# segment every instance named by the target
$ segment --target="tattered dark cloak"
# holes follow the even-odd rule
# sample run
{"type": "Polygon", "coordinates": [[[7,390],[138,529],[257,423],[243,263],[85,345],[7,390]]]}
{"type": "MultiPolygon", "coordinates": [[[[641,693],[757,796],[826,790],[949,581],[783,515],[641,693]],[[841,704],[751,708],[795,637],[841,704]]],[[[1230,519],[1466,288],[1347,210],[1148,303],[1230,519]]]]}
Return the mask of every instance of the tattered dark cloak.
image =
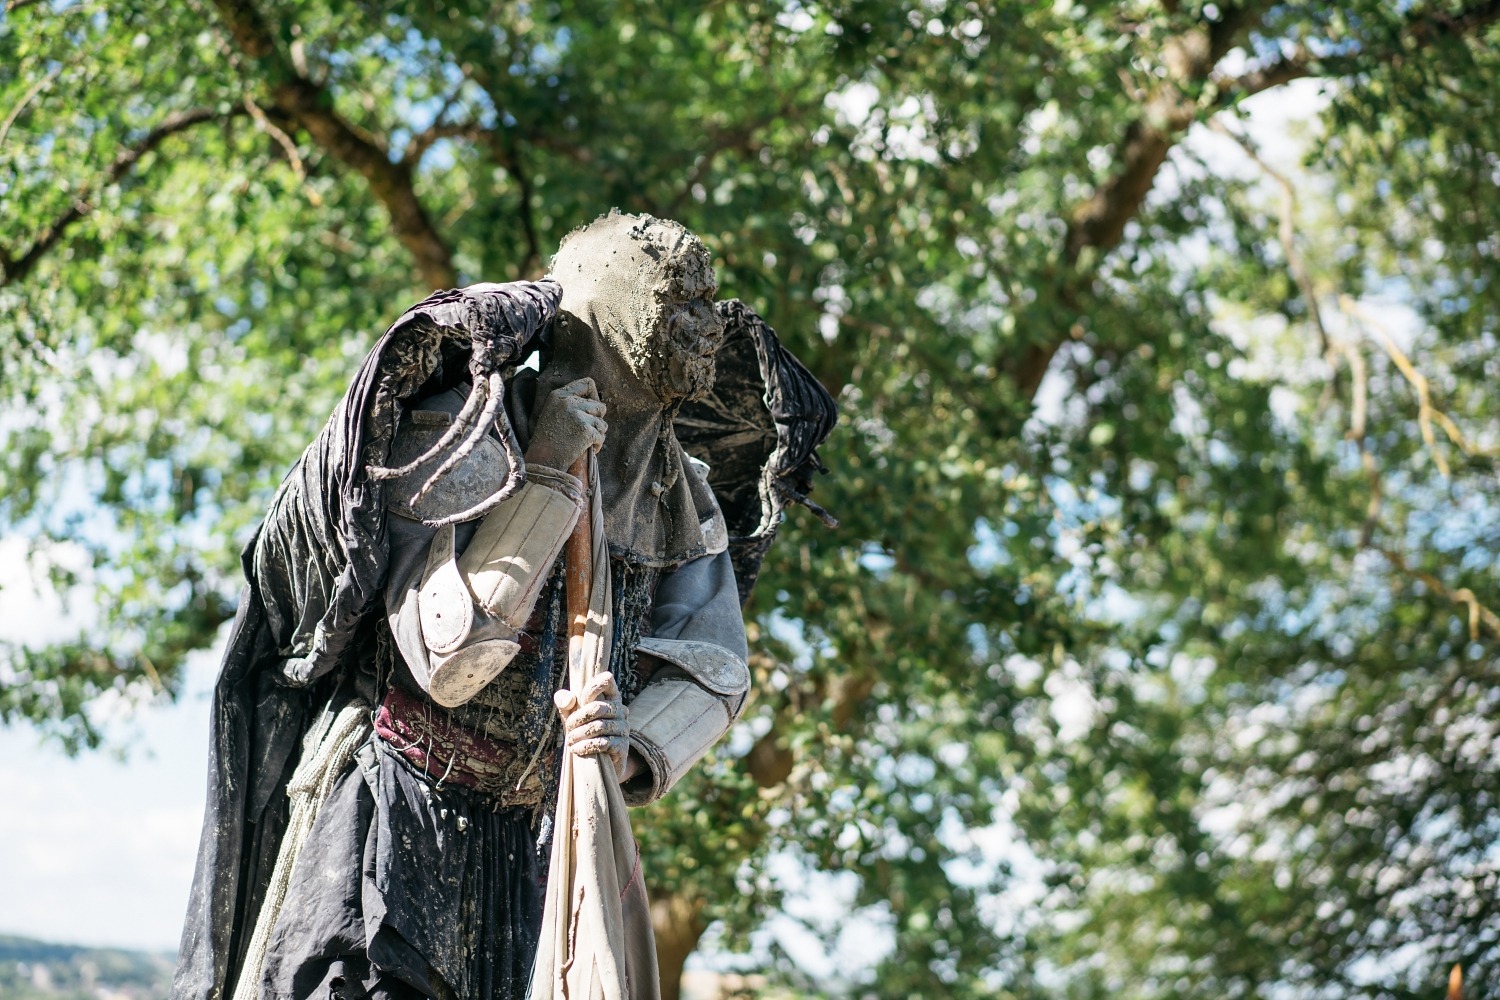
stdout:
{"type": "MultiPolygon", "coordinates": [[[[359,661],[374,629],[384,627],[381,607],[387,567],[384,483],[368,470],[387,464],[404,401],[434,389],[433,380],[453,380],[466,364],[471,378],[506,377],[544,341],[561,293],[557,283],[547,281],[478,285],[434,294],[402,315],[371,350],[327,424],[282,483],[261,526],[241,557],[246,579],[214,695],[205,821],[171,996],[220,1000],[232,989],[285,828],[289,803],[285,791],[307,729],[341,685],[352,688],[371,680],[359,661]]],[[[740,301],[719,303],[727,327],[714,392],[708,399],[683,406],[676,426],[684,449],[711,465],[710,481],[726,518],[741,600],[746,601],[787,506],[804,502],[831,524],[831,519],[807,499],[814,471],[822,470],[815,451],[835,424],[835,402],[805,368],[780,345],[773,330],[740,301]]]]}

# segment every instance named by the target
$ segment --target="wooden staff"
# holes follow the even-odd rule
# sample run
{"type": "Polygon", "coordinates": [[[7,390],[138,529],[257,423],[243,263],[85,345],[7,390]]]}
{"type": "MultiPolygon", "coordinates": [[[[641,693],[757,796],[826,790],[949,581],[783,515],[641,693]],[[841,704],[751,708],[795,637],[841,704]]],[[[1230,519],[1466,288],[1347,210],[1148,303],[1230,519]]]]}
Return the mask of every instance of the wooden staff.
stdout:
{"type": "MultiPolygon", "coordinates": [[[[565,545],[565,592],[570,654],[574,643],[581,641],[586,631],[593,571],[592,562],[592,507],[589,497],[588,461],[591,452],[587,449],[568,471],[583,483],[584,506],[576,524],[565,545]]],[[[581,698],[582,691],[574,693],[581,698]]]]}

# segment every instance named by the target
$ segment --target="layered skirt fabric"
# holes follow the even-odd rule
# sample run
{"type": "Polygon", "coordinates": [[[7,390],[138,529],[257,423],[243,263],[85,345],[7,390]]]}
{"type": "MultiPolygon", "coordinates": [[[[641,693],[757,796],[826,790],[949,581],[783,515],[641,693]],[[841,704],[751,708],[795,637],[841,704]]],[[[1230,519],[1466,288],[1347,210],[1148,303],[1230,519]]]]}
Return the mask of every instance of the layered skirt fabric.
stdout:
{"type": "Polygon", "coordinates": [[[496,809],[490,796],[457,786],[445,786],[412,766],[379,737],[372,737],[338,781],[319,811],[307,843],[296,859],[288,889],[273,931],[262,970],[262,995],[283,1000],[390,998],[521,999],[525,995],[540,932],[546,852],[533,808],[496,809]]]}

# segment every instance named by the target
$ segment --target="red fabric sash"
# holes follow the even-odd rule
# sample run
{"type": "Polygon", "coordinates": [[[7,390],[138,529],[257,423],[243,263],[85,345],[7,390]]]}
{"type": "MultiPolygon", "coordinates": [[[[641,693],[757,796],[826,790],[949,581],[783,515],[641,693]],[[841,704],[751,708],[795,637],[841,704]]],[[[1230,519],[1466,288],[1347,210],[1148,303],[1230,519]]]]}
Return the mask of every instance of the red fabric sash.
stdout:
{"type": "Polygon", "coordinates": [[[374,718],[375,732],[412,765],[421,770],[437,784],[452,783],[504,796],[520,790],[511,787],[518,754],[516,746],[458,724],[446,711],[423,698],[392,685],[376,711],[374,718]]]}

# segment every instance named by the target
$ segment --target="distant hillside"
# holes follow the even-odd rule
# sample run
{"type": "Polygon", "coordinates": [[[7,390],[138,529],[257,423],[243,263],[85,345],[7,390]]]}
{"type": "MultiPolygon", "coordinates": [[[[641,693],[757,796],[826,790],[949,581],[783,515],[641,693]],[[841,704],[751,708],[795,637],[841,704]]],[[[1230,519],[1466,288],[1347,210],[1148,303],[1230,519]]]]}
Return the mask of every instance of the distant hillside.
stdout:
{"type": "Polygon", "coordinates": [[[167,996],[175,960],[171,953],[154,953],[113,949],[99,949],[47,943],[0,934],[0,1000],[160,1000],[167,996]]]}

